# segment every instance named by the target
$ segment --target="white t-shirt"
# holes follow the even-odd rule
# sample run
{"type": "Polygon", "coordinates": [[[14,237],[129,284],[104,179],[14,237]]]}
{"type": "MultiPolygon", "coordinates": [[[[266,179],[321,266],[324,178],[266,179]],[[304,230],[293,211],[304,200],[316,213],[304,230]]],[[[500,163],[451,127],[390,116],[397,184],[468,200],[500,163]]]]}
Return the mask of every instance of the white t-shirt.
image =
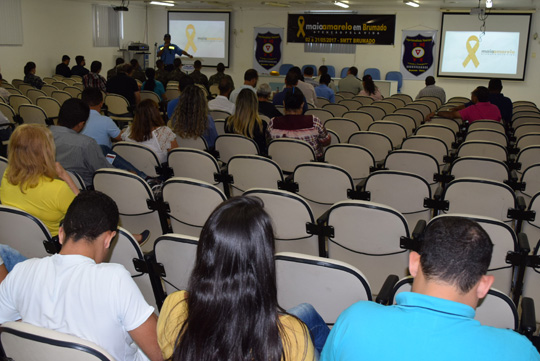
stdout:
{"type": "Polygon", "coordinates": [[[110,263],[97,264],[90,258],[80,255],[56,255],[40,259],[31,259],[17,264],[0,285],[0,323],[22,319],[25,322],[72,335],[91,341],[104,348],[118,361],[139,361],[148,359],[134,343],[128,332],[137,328],[145,322],[153,312],[153,308],[147,304],[129,273],[122,265],[110,263]]]}
{"type": "Polygon", "coordinates": [[[228,112],[229,114],[233,114],[235,110],[235,104],[231,103],[227,97],[220,95],[219,94],[216,98],[208,102],[208,106],[210,110],[220,110],[228,112]]]}
{"type": "Polygon", "coordinates": [[[121,136],[124,141],[135,142],[146,146],[150,148],[157,154],[160,164],[166,162],[167,160],[168,149],[172,148],[171,147],[171,143],[177,138],[175,134],[168,126],[162,126],[152,131],[152,137],[148,140],[141,142],[137,142],[130,138],[131,128],[132,127],[128,127],[121,136]]]}

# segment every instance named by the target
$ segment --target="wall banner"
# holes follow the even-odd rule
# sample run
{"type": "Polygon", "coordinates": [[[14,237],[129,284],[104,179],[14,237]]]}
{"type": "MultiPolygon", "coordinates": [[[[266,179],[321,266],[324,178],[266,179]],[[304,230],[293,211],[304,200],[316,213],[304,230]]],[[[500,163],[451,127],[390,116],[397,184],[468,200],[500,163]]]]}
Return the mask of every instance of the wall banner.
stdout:
{"type": "Polygon", "coordinates": [[[352,44],[361,45],[365,44],[386,45],[393,45],[395,40],[395,15],[370,15],[338,14],[288,14],[287,42],[306,43],[323,43],[352,44]]]}
{"type": "Polygon", "coordinates": [[[400,69],[404,79],[424,80],[428,76],[434,76],[434,59],[437,31],[438,30],[402,30],[402,59],[400,69]]]}
{"type": "Polygon", "coordinates": [[[253,68],[258,71],[259,74],[268,74],[272,71],[278,71],[282,63],[283,38],[284,28],[270,28],[256,27],[254,30],[255,37],[254,42],[254,64],[253,68]]]}

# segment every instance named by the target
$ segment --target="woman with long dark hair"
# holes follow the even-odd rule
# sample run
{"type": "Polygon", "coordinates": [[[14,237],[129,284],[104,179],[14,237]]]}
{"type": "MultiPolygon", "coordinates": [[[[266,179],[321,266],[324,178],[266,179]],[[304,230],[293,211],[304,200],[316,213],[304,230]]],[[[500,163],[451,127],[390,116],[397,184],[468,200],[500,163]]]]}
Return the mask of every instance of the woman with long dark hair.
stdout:
{"type": "Polygon", "coordinates": [[[384,98],[377,87],[376,86],[371,76],[369,75],[364,75],[362,79],[363,83],[363,88],[358,95],[371,97],[372,99],[376,101],[381,100],[384,98]]]}
{"type": "Polygon", "coordinates": [[[156,75],[156,71],[152,68],[147,68],[145,72],[146,77],[147,79],[142,85],[142,90],[152,91],[158,95],[160,99],[160,100],[164,100],[166,101],[167,99],[165,95],[165,89],[163,84],[159,81],[155,79],[156,75]]]}
{"type": "Polygon", "coordinates": [[[165,300],[158,322],[158,340],[165,360],[184,361],[232,360],[237,361],[287,361],[314,360],[314,348],[306,327],[299,319],[286,313],[277,303],[277,293],[272,222],[259,198],[237,197],[222,203],[210,216],[203,228],[199,241],[195,265],[188,284],[188,290],[173,293],[165,300]]]}

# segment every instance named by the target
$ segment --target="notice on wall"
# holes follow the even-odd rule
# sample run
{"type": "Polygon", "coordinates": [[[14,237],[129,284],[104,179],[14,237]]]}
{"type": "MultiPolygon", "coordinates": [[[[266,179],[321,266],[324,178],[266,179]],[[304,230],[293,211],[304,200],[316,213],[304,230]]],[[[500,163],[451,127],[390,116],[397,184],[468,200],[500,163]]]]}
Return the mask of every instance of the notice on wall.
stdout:
{"type": "Polygon", "coordinates": [[[375,15],[333,14],[288,14],[287,42],[306,43],[334,43],[338,44],[375,45],[393,45],[395,38],[395,15],[375,15]]]}
{"type": "Polygon", "coordinates": [[[435,42],[437,31],[435,30],[426,30],[422,31],[416,30],[404,30],[402,33],[403,42],[402,43],[401,72],[404,79],[424,80],[428,76],[434,76],[434,60],[435,42]]]}
{"type": "Polygon", "coordinates": [[[273,70],[278,71],[282,63],[282,52],[283,36],[284,28],[268,28],[256,27],[254,30],[255,37],[254,42],[254,64],[253,68],[258,71],[259,74],[268,74],[273,70]]]}

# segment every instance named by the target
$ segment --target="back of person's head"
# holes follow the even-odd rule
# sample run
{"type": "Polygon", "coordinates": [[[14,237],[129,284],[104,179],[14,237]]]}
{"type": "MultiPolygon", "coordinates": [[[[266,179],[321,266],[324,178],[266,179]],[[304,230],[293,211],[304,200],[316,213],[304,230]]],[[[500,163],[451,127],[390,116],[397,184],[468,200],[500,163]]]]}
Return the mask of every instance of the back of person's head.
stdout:
{"type": "Polygon", "coordinates": [[[202,64],[200,60],[196,60],[193,65],[195,69],[200,69],[202,66],[202,64]]]}
{"type": "Polygon", "coordinates": [[[267,83],[263,83],[259,85],[257,89],[257,96],[262,98],[267,99],[269,98],[272,92],[272,90],[269,84],[267,83]]]}
{"type": "Polygon", "coordinates": [[[148,68],[145,70],[145,74],[148,79],[155,79],[155,73],[156,73],[154,69],[152,68],[148,68]]]}
{"type": "Polygon", "coordinates": [[[420,264],[424,275],[428,281],[441,282],[452,285],[458,289],[460,293],[465,294],[469,292],[487,272],[491,260],[493,245],[489,237],[482,227],[472,220],[459,217],[442,217],[430,223],[421,239],[420,256],[420,264]]]}
{"type": "Polygon", "coordinates": [[[80,99],[74,98],[70,98],[65,101],[62,105],[59,112],[58,121],[58,125],[66,127],[72,129],[78,125],[79,123],[87,121],[89,116],[90,111],[89,106],[80,99]]]}
{"type": "Polygon", "coordinates": [[[129,75],[134,71],[134,67],[129,63],[125,63],[119,68],[118,72],[124,73],[128,75],[129,75]]]}
{"type": "Polygon", "coordinates": [[[117,66],[124,63],[125,62],[123,58],[120,57],[116,59],[115,64],[117,66]]]}
{"type": "Polygon", "coordinates": [[[36,64],[33,62],[31,61],[26,63],[23,70],[25,75],[30,74],[32,70],[36,68],[36,64]]]}
{"type": "Polygon", "coordinates": [[[76,56],[75,60],[77,65],[82,65],[83,61],[85,60],[84,57],[85,56],[79,55],[77,56],[76,56]]]}
{"type": "Polygon", "coordinates": [[[105,232],[110,231],[116,231],[118,227],[119,217],[119,212],[116,203],[107,195],[98,191],[83,191],[76,196],[70,205],[66,213],[62,226],[65,234],[65,240],[69,240],[75,242],[82,240],[92,242],[105,232]]]}
{"type": "Polygon", "coordinates": [[[425,80],[425,85],[427,86],[436,84],[435,83],[435,78],[432,76],[427,76],[425,80]]]}
{"type": "Polygon", "coordinates": [[[223,73],[225,70],[225,65],[221,62],[217,64],[217,68],[216,69],[218,73],[223,73]]]}
{"type": "Polygon", "coordinates": [[[246,81],[250,81],[254,79],[258,79],[258,74],[256,70],[254,69],[248,69],[244,74],[244,80],[246,81]]]}
{"type": "Polygon", "coordinates": [[[364,75],[362,79],[364,87],[364,90],[370,95],[375,93],[376,88],[372,78],[371,75],[364,75]]]}
{"type": "Polygon", "coordinates": [[[320,75],[327,74],[328,72],[328,67],[324,65],[323,65],[319,67],[318,71],[320,75]]]}
{"type": "Polygon", "coordinates": [[[62,62],[69,61],[70,59],[71,58],[67,55],[63,55],[62,58],[62,62]]]}
{"type": "Polygon", "coordinates": [[[489,102],[489,89],[483,86],[478,86],[473,92],[473,96],[474,94],[477,98],[479,102],[489,102]]]}
{"type": "Polygon", "coordinates": [[[492,78],[494,79],[490,79],[488,86],[488,90],[491,92],[501,93],[502,89],[503,88],[501,79],[497,78],[492,78]]]}
{"type": "Polygon", "coordinates": [[[89,87],[84,89],[81,96],[81,100],[90,107],[92,107],[100,105],[103,101],[103,95],[100,89],[92,87],[89,87]]]}
{"type": "Polygon", "coordinates": [[[353,66],[349,68],[348,73],[350,73],[352,75],[356,77],[358,74],[358,69],[354,66],[353,66]]]}
{"type": "Polygon", "coordinates": [[[165,65],[163,61],[164,60],[158,59],[156,62],[156,67],[159,69],[163,69],[165,65]]]}
{"type": "Polygon", "coordinates": [[[172,118],[176,120],[174,124],[174,132],[182,138],[194,138],[201,137],[205,132],[208,126],[208,106],[206,97],[203,90],[199,87],[195,85],[188,85],[181,93],[178,104],[172,116],[172,118]]]}
{"type": "Polygon", "coordinates": [[[153,99],[145,99],[138,104],[136,108],[133,122],[131,126],[130,138],[138,142],[146,141],[152,138],[152,132],[153,128],[164,126],[165,124],[160,114],[158,105],[153,99]]]}
{"type": "Polygon", "coordinates": [[[90,70],[92,73],[96,73],[100,71],[102,68],[102,63],[99,61],[93,61],[91,64],[90,70]]]}
{"type": "Polygon", "coordinates": [[[188,86],[191,86],[195,84],[193,77],[185,76],[179,79],[179,89],[182,93],[188,86]]]}
{"type": "Polygon", "coordinates": [[[46,126],[35,124],[24,124],[17,127],[11,136],[8,148],[8,162],[9,166],[6,171],[6,177],[8,182],[14,185],[18,185],[23,193],[25,188],[33,188],[37,186],[43,176],[53,179],[57,177],[55,166],[55,145],[52,133],[46,126]]]}
{"type": "Polygon", "coordinates": [[[262,121],[258,113],[258,100],[254,92],[250,89],[245,88],[241,90],[236,99],[235,107],[235,111],[233,115],[227,119],[227,123],[231,125],[234,133],[253,138],[256,124],[262,133],[263,128],[262,121]]]}
{"type": "Polygon", "coordinates": [[[294,66],[288,71],[294,73],[298,78],[298,80],[304,81],[304,78],[302,72],[300,68],[296,66],[294,66]]]}
{"type": "Polygon", "coordinates": [[[331,78],[329,74],[325,74],[321,75],[319,83],[322,84],[329,85],[331,81],[331,78]]]}
{"type": "Polygon", "coordinates": [[[304,69],[304,75],[311,76],[313,76],[314,72],[313,68],[310,66],[309,66],[304,69]]]}
{"type": "Polygon", "coordinates": [[[226,77],[225,77],[220,80],[218,87],[220,94],[220,95],[224,95],[231,91],[232,87],[232,84],[230,78],[226,77]]]}
{"type": "Polygon", "coordinates": [[[236,197],[224,202],[214,210],[203,227],[198,244],[196,262],[189,281],[187,302],[188,316],[180,330],[176,349],[173,354],[173,360],[207,360],[214,359],[279,361],[283,356],[283,346],[287,340],[281,338],[279,325],[272,222],[259,199],[247,197],[236,197]]]}
{"type": "Polygon", "coordinates": [[[174,68],[180,68],[182,65],[182,60],[180,58],[176,58],[173,60],[173,64],[174,68]]]}
{"type": "Polygon", "coordinates": [[[286,75],[285,80],[285,84],[290,87],[295,86],[298,84],[299,79],[297,73],[292,71],[289,71],[286,75]]]}
{"type": "Polygon", "coordinates": [[[301,109],[305,100],[304,96],[302,92],[299,88],[295,87],[287,89],[286,90],[284,100],[284,108],[287,110],[296,110],[301,109]]]}
{"type": "Polygon", "coordinates": [[[133,58],[132,60],[131,58],[130,64],[135,68],[137,68],[139,65],[139,63],[137,59],[133,58]]]}

